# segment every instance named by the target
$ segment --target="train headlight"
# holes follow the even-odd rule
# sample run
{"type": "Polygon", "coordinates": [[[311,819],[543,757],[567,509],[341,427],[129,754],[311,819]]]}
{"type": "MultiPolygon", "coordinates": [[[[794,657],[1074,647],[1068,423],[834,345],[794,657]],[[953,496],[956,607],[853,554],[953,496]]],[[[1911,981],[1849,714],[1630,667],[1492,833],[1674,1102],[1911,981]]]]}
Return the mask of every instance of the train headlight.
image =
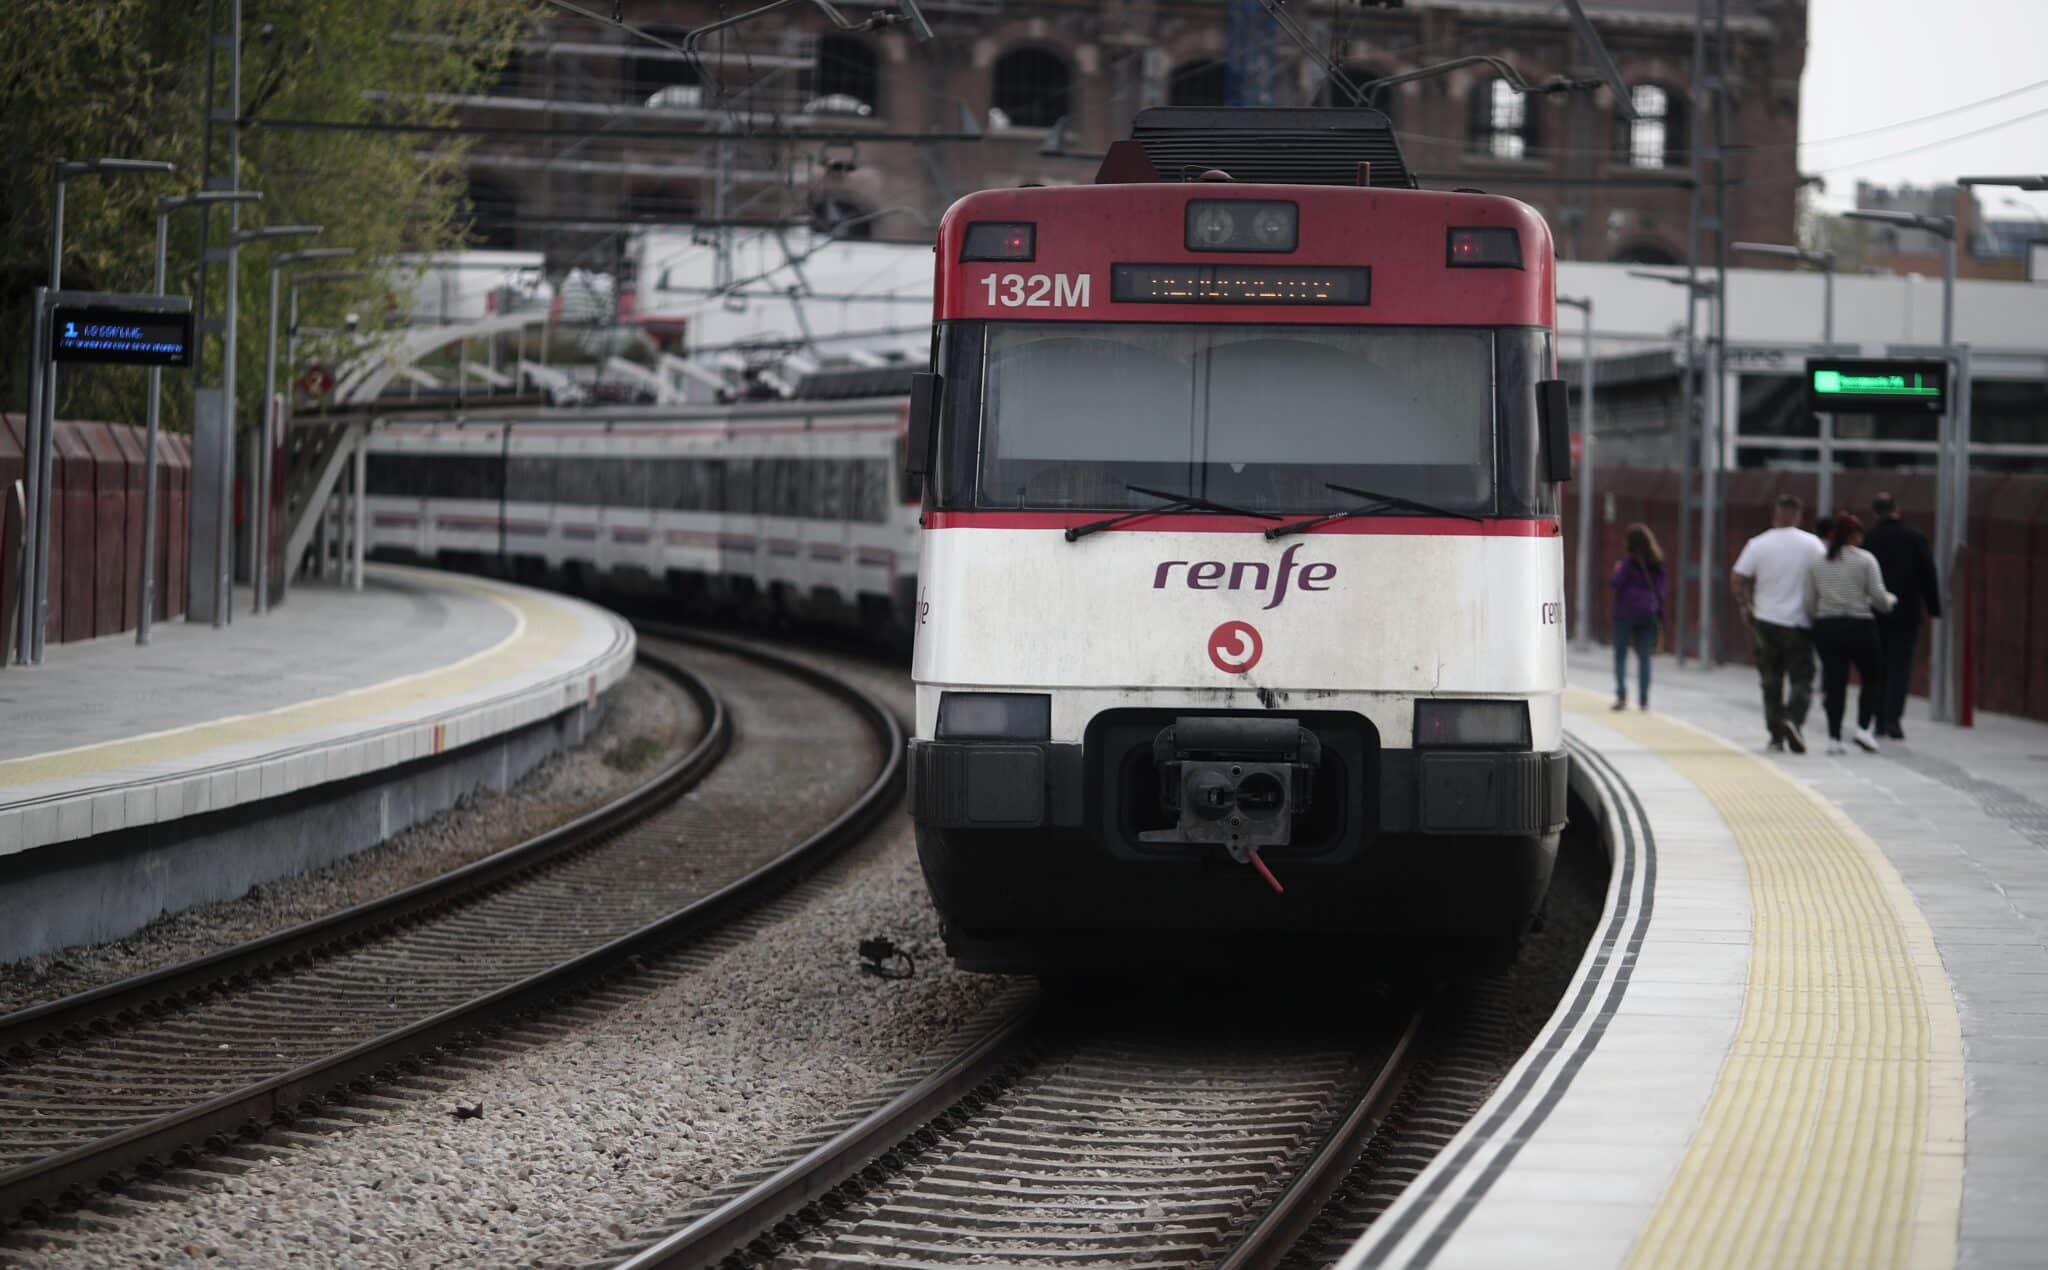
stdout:
{"type": "Polygon", "coordinates": [[[1446,264],[1454,268],[1523,268],[1518,232],[1513,227],[1454,227],[1448,230],[1446,264]]]}
{"type": "Polygon", "coordinates": [[[1233,199],[1229,200],[1191,200],[1186,209],[1185,246],[1192,251],[1293,252],[1298,242],[1298,209],[1295,203],[1233,199]]]}
{"type": "Polygon", "coordinates": [[[1228,245],[1236,233],[1236,220],[1230,208],[1224,203],[1191,204],[1187,244],[1191,248],[1221,248],[1228,245]]]}
{"type": "Polygon", "coordinates": [[[1044,740],[1049,738],[1050,696],[1041,694],[943,692],[940,697],[936,734],[939,739],[979,739],[1044,740]]]}
{"type": "Polygon", "coordinates": [[[1529,749],[1532,742],[1527,702],[1518,701],[1421,699],[1416,702],[1414,714],[1414,745],[1419,748],[1529,749]]]}

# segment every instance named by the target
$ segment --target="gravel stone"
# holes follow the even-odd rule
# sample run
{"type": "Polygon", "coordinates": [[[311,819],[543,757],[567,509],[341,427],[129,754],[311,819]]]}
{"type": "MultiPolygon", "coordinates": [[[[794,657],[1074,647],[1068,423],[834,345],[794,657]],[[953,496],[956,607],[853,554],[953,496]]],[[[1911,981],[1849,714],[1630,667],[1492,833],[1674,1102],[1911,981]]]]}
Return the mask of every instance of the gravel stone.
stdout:
{"type": "MultiPolygon", "coordinates": [[[[582,1006],[569,1031],[480,1070],[455,1070],[452,1082],[402,1112],[251,1166],[238,1193],[223,1186],[145,1206],[110,1229],[76,1233],[61,1250],[24,1254],[27,1264],[146,1265],[187,1244],[218,1251],[211,1265],[574,1264],[650,1227],[829,1123],[951,1037],[1011,982],[952,969],[919,874],[910,822],[900,812],[828,870],[688,974],[608,1006],[582,1006]],[[885,935],[914,954],[916,976],[896,982],[861,973],[855,946],[869,935],[885,935]],[[482,1116],[457,1119],[453,1109],[480,1105],[482,1116]]],[[[907,714],[911,693],[901,671],[875,669],[872,677],[894,707],[907,714]]]]}
{"type": "Polygon", "coordinates": [[[133,935],[104,945],[74,947],[0,966],[0,1015],[141,973],[196,958],[397,890],[514,845],[575,817],[653,775],[663,756],[694,741],[702,726],[693,702],[664,676],[637,666],[610,696],[605,716],[583,745],[549,757],[506,792],[477,789],[440,815],[321,870],[252,887],[244,896],[166,915],[133,935]]]}

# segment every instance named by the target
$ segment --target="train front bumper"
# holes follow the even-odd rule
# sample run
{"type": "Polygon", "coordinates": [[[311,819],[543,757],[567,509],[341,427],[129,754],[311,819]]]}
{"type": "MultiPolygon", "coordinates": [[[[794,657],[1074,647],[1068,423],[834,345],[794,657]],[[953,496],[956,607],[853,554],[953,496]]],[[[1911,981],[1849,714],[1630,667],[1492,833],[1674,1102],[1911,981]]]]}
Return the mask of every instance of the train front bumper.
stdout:
{"type": "Polygon", "coordinates": [[[1493,752],[1380,749],[1368,729],[1363,735],[1322,732],[1324,773],[1315,799],[1286,841],[1259,845],[1259,856],[1285,889],[1277,892],[1225,842],[1159,841],[1170,814],[1134,804],[1159,801],[1150,762],[1101,734],[1080,745],[1035,741],[912,741],[908,794],[923,868],[955,959],[972,969],[1034,970],[1157,957],[1185,962],[1193,949],[1224,958],[1271,955],[1295,940],[1513,939],[1526,930],[1547,886],[1565,816],[1568,757],[1564,752],[1493,752]]]}

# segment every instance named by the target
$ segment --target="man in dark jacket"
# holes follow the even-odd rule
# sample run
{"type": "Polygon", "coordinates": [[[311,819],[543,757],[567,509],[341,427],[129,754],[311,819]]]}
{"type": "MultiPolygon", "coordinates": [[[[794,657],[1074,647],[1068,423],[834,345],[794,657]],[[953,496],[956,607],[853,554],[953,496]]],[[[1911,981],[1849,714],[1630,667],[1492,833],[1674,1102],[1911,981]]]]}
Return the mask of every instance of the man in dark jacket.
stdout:
{"type": "Polygon", "coordinates": [[[1872,502],[1877,524],[1867,533],[1863,547],[1878,559],[1886,588],[1898,598],[1893,611],[1877,618],[1882,654],[1884,679],[1877,731],[1890,738],[1903,740],[1902,716],[1910,685],[1921,616],[1938,619],[1942,616],[1937,572],[1925,534],[1901,523],[1892,494],[1880,492],[1872,502]]]}

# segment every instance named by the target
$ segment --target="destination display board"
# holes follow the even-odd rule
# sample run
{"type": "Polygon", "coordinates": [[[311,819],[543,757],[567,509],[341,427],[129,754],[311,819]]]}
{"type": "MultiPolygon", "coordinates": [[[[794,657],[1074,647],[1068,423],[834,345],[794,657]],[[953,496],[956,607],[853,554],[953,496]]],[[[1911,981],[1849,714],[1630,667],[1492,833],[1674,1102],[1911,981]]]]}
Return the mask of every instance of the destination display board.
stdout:
{"type": "Polygon", "coordinates": [[[1899,415],[1937,415],[1947,412],[1948,366],[1940,360],[1809,358],[1805,361],[1808,407],[1812,413],[1857,413],[1899,415]]]}
{"type": "Polygon", "coordinates": [[[58,305],[51,310],[50,348],[52,360],[61,363],[116,364],[183,367],[191,366],[194,341],[193,319],[189,310],[184,312],[93,306],[58,305]]]}

